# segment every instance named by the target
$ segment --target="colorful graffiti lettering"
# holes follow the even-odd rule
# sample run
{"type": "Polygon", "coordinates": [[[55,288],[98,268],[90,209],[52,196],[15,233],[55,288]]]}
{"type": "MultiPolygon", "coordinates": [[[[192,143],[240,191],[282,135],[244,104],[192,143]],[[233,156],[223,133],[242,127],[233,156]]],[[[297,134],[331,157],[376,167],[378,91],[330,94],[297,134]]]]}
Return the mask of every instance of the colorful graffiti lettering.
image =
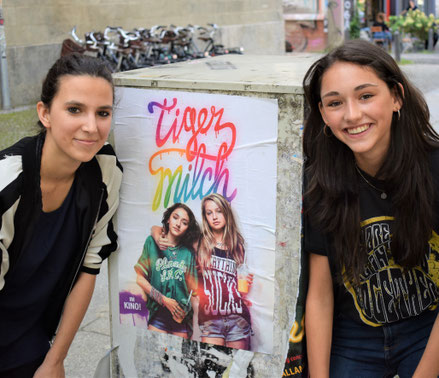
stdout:
{"type": "Polygon", "coordinates": [[[213,106],[209,109],[205,107],[198,108],[187,106],[183,109],[177,106],[178,102],[177,98],[173,98],[170,105],[165,97],[162,102],[152,101],[148,104],[148,112],[156,116],[156,145],[160,149],[149,158],[149,173],[159,178],[152,205],[153,212],[158,209],[163,200],[163,206],[167,207],[173,195],[172,202],[186,202],[190,199],[202,198],[211,193],[219,192],[231,202],[237,194],[237,189],[229,190],[230,173],[225,164],[232,153],[236,140],[236,126],[230,122],[223,122],[224,109],[213,106]],[[163,166],[162,157],[166,154],[175,154],[176,159],[181,159],[182,163],[173,169],[163,166]],[[180,143],[183,135],[189,138],[185,146],[180,143]],[[204,143],[208,137],[215,138],[215,143],[204,143]]]}

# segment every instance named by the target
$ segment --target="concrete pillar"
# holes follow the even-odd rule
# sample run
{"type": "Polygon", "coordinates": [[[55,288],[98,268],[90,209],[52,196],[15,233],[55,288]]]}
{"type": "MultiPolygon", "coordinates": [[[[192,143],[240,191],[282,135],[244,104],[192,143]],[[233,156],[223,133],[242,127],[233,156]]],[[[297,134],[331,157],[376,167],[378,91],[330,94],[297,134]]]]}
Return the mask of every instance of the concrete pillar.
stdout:
{"type": "MultiPolygon", "coordinates": [[[[292,326],[296,317],[296,304],[299,287],[301,230],[302,166],[301,137],[304,113],[304,102],[301,82],[306,71],[316,57],[311,55],[298,57],[288,56],[258,56],[257,60],[247,55],[213,57],[207,62],[199,61],[115,75],[115,85],[122,98],[120,104],[123,114],[115,110],[114,132],[116,152],[125,168],[125,172],[118,218],[120,242],[120,252],[110,257],[110,277],[112,333],[113,347],[120,346],[112,355],[114,376],[123,375],[131,377],[156,376],[222,376],[226,371],[232,377],[279,377],[283,375],[292,326]],[[147,124],[152,115],[145,111],[151,98],[181,99],[190,95],[203,95],[206,103],[217,103],[227,97],[237,103],[246,100],[250,106],[254,101],[263,109],[266,103],[277,106],[277,115],[268,123],[261,125],[254,119],[249,126],[255,136],[261,128],[277,130],[277,136],[273,140],[251,143],[241,135],[236,145],[239,150],[248,149],[242,161],[256,175],[266,168],[253,166],[255,156],[261,154],[263,145],[275,145],[277,150],[276,178],[265,175],[261,179],[274,185],[272,193],[265,193],[265,201],[275,200],[275,231],[269,231],[270,236],[275,238],[273,247],[264,247],[264,256],[270,256],[273,274],[255,275],[256,285],[267,285],[275,290],[266,297],[255,299],[254,307],[262,300],[273,299],[273,324],[264,326],[262,333],[272,336],[272,350],[266,352],[238,350],[214,346],[148,330],[139,321],[138,313],[123,313],[125,307],[120,305],[131,302],[119,300],[121,285],[135,291],[134,273],[132,268],[136,261],[128,244],[138,237],[133,228],[142,225],[142,239],[148,232],[146,223],[131,214],[143,205],[148,212],[148,201],[141,203],[134,196],[144,192],[141,182],[147,185],[154,180],[147,176],[148,155],[156,156],[158,147],[153,143],[147,152],[138,139],[152,139],[156,131],[147,124]],[[145,164],[145,169],[139,169],[140,174],[132,174],[145,164]],[[147,137],[147,129],[153,132],[147,137]]],[[[257,326],[260,318],[256,312],[251,323],[255,325],[254,345],[258,345],[257,326]]],[[[259,233],[270,230],[268,214],[259,219],[265,224],[259,233]]],[[[230,115],[230,107],[224,106],[224,118],[233,123],[234,119],[230,115]]],[[[245,186],[250,198],[256,198],[257,188],[245,186]]],[[[198,220],[200,216],[193,199],[189,204],[198,220]]],[[[246,122],[236,123],[237,132],[246,130],[246,122]]],[[[174,118],[177,111],[173,108],[164,116],[174,118]]],[[[259,246],[249,241],[249,248],[257,252],[259,246]]],[[[164,119],[159,123],[170,127],[171,123],[164,119]]],[[[180,160],[183,172],[188,162],[180,160]]],[[[232,165],[234,158],[231,154],[227,159],[232,165]]],[[[241,207],[241,220],[245,215],[245,209],[241,207]]],[[[190,103],[198,104],[194,97],[190,103]]]]}

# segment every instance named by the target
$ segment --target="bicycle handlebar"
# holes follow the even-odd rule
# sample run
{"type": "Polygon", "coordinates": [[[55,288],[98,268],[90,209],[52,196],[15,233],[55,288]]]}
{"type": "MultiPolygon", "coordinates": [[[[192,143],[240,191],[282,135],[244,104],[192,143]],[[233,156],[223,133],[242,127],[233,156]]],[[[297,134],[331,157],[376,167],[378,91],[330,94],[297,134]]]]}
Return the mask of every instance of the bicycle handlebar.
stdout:
{"type": "Polygon", "coordinates": [[[76,25],[72,28],[71,33],[72,36],[76,42],[82,45],[84,44],[84,41],[79,38],[76,33],[76,25]]]}
{"type": "Polygon", "coordinates": [[[132,36],[128,35],[131,33],[124,30],[120,27],[117,30],[126,41],[131,41],[139,39],[140,35],[139,34],[132,36]]]}

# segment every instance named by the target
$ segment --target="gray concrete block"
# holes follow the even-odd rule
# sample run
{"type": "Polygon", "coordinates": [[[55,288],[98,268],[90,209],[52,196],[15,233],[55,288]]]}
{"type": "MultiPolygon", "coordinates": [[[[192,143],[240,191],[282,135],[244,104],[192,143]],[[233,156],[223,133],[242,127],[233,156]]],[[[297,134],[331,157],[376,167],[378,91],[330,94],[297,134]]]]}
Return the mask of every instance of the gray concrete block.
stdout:
{"type": "Polygon", "coordinates": [[[38,101],[41,91],[42,82],[48,70],[60,55],[61,44],[50,44],[46,45],[23,47],[7,47],[7,53],[9,76],[9,84],[11,96],[11,102],[13,107],[35,103],[38,101]]]}

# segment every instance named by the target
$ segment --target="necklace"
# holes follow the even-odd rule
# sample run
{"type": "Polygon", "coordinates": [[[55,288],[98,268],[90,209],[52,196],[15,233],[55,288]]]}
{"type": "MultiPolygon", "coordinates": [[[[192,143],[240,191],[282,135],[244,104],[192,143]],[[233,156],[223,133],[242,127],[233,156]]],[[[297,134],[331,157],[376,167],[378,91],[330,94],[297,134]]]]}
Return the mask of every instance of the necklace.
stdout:
{"type": "Polygon", "coordinates": [[[367,180],[361,172],[361,171],[357,165],[356,163],[355,165],[356,169],[359,174],[362,178],[368,185],[376,190],[376,191],[381,192],[380,198],[384,200],[387,199],[387,194],[383,190],[378,188],[372,184],[372,183],[367,180]]]}
{"type": "Polygon", "coordinates": [[[172,257],[174,260],[177,256],[177,254],[179,250],[179,246],[174,246],[176,247],[168,247],[169,251],[172,253],[172,257]]]}
{"type": "Polygon", "coordinates": [[[218,248],[221,248],[225,246],[226,245],[222,242],[217,242],[216,245],[218,248]]]}

